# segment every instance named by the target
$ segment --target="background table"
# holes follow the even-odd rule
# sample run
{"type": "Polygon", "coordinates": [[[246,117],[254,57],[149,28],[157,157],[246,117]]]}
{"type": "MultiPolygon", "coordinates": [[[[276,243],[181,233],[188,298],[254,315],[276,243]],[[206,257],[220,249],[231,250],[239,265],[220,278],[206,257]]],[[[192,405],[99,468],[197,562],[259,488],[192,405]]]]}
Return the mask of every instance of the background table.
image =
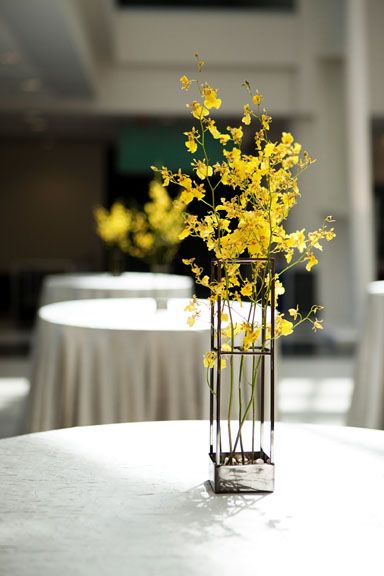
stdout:
{"type": "Polygon", "coordinates": [[[349,428],[277,424],[276,429],[276,491],[271,494],[214,495],[207,482],[208,423],[185,421],[181,422],[139,423],[78,428],[28,435],[0,441],[0,543],[0,573],[15,576],[67,575],[95,576],[131,574],[135,576],[195,576],[264,574],[270,576],[290,575],[305,576],[381,574],[384,525],[384,501],[382,494],[384,479],[384,432],[349,428]]]}
{"type": "Polygon", "coordinates": [[[205,382],[205,370],[202,364],[202,357],[209,348],[209,315],[199,320],[193,328],[188,327],[185,309],[188,300],[170,298],[168,310],[158,310],[153,299],[97,299],[64,302],[48,305],[39,310],[33,356],[29,410],[29,432],[72,426],[130,421],[199,418],[208,417],[208,388],[205,382]]]}
{"type": "Polygon", "coordinates": [[[193,281],[191,277],[171,274],[136,272],[128,272],[117,277],[107,273],[101,274],[97,273],[91,274],[67,274],[46,276],[43,285],[41,299],[41,305],[70,300],[118,297],[143,297],[156,298],[161,302],[169,298],[189,298],[193,291],[193,281]]]}
{"type": "Polygon", "coordinates": [[[371,282],[368,287],[364,320],[358,343],[354,376],[354,387],[351,404],[347,420],[348,425],[380,429],[384,429],[384,281],[371,282]]]}

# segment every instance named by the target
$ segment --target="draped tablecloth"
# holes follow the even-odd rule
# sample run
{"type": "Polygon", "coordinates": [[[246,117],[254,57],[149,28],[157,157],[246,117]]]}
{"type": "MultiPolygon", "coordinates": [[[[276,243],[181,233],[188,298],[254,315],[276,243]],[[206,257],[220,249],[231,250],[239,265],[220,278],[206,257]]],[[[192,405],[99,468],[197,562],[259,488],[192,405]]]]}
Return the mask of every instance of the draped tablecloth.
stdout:
{"type": "Polygon", "coordinates": [[[95,299],[63,302],[45,306],[39,309],[32,371],[29,410],[29,431],[38,431],[64,427],[130,421],[199,418],[208,417],[208,389],[202,359],[210,344],[208,317],[200,318],[192,329],[188,326],[184,309],[188,301],[181,299],[169,300],[169,309],[157,310],[155,301],[150,299],[95,299]]]}
{"type": "Polygon", "coordinates": [[[206,421],[136,423],[74,428],[27,435],[0,440],[0,573],[8,576],[121,576],[231,576],[235,575],[302,576],[358,576],[383,574],[382,548],[384,529],[384,431],[342,427],[276,424],[276,490],[270,494],[214,494],[207,483],[208,471],[209,427],[206,421]]]}
{"type": "Polygon", "coordinates": [[[136,298],[140,297],[155,298],[162,302],[169,298],[188,298],[192,296],[194,283],[191,277],[171,274],[136,272],[126,272],[117,277],[107,273],[50,275],[46,277],[42,285],[41,305],[70,300],[121,297],[131,297],[136,298]]]}
{"type": "Polygon", "coordinates": [[[367,291],[365,313],[362,329],[359,334],[354,376],[354,388],[349,412],[347,418],[347,425],[380,429],[384,429],[384,281],[377,281],[369,284],[367,291]]]}

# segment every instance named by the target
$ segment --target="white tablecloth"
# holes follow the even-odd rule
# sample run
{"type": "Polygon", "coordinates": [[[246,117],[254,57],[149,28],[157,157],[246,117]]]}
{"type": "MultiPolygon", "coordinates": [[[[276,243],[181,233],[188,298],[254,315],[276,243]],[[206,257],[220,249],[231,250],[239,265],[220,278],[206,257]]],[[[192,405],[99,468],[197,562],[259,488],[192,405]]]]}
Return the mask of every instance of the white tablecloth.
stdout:
{"type": "Polygon", "coordinates": [[[364,320],[358,344],[354,378],[354,387],[351,404],[347,420],[348,425],[371,428],[384,429],[384,281],[371,282],[368,287],[364,320]]]}
{"type": "Polygon", "coordinates": [[[382,549],[384,529],[384,432],[340,427],[277,424],[276,429],[276,491],[271,494],[214,495],[207,483],[208,423],[185,421],[124,424],[71,429],[28,435],[0,441],[0,573],[5,576],[121,576],[234,576],[260,575],[271,576],[344,576],[381,575],[383,571],[382,549]]]}
{"type": "Polygon", "coordinates": [[[29,418],[29,432],[72,426],[132,421],[195,418],[208,417],[208,391],[202,359],[210,344],[208,317],[199,320],[192,329],[187,325],[185,307],[188,301],[181,299],[169,300],[169,310],[157,310],[155,301],[147,299],[102,299],[63,302],[45,306],[39,310],[32,370],[29,418]]]}
{"type": "Polygon", "coordinates": [[[188,298],[192,296],[193,290],[193,282],[192,277],[169,274],[137,272],[128,272],[116,277],[107,273],[101,274],[97,273],[89,274],[68,274],[47,276],[43,283],[41,298],[41,305],[71,300],[99,298],[124,297],[131,297],[136,298],[140,297],[155,298],[161,302],[168,298],[188,298]]]}

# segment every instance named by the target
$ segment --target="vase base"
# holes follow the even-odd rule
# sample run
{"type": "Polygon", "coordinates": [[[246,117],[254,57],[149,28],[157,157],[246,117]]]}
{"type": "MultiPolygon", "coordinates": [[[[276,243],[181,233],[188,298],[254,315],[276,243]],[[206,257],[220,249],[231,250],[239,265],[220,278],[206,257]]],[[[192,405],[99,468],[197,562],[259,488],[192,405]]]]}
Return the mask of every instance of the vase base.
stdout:
{"type": "MultiPolygon", "coordinates": [[[[273,463],[267,462],[267,455],[263,452],[257,452],[253,453],[244,453],[244,457],[253,462],[259,459],[264,461],[261,463],[242,463],[242,455],[237,453],[234,455],[240,464],[217,464],[215,461],[215,453],[209,454],[209,481],[215,493],[263,492],[274,492],[274,472],[275,468],[273,463]]],[[[223,457],[230,455],[225,453],[223,457]]]]}

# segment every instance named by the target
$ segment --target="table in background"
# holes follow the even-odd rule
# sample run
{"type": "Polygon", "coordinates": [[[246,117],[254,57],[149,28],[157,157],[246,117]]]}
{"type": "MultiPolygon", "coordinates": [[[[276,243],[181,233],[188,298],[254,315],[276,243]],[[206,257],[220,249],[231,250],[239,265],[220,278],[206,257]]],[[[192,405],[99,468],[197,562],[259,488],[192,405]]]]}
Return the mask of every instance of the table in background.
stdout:
{"type": "Polygon", "coordinates": [[[189,300],[173,299],[168,300],[168,309],[156,309],[155,299],[96,299],[63,302],[45,306],[39,309],[33,355],[29,409],[29,431],[39,431],[72,426],[132,421],[195,418],[208,417],[208,389],[205,383],[205,370],[202,364],[202,357],[209,348],[209,312],[191,328],[187,325],[187,314],[184,309],[189,300]]]}
{"type": "Polygon", "coordinates": [[[352,428],[280,424],[276,425],[276,491],[270,494],[214,495],[207,482],[208,423],[186,421],[122,424],[68,429],[28,435],[0,441],[0,518],[0,573],[14,576],[72,575],[93,576],[131,574],[135,576],[195,576],[264,574],[270,576],[293,575],[304,576],[381,574],[384,525],[384,501],[382,494],[384,479],[384,432],[352,428]]]}
{"type": "Polygon", "coordinates": [[[368,284],[365,312],[362,329],[359,336],[354,377],[354,387],[351,404],[347,420],[348,425],[380,429],[384,429],[384,281],[379,281],[368,284]]]}
{"type": "Polygon", "coordinates": [[[137,297],[155,298],[161,302],[169,298],[188,298],[192,296],[194,284],[191,277],[171,274],[136,272],[126,272],[117,277],[107,273],[71,274],[54,275],[45,277],[42,289],[41,300],[42,305],[71,300],[100,298],[123,297],[137,297]]]}

